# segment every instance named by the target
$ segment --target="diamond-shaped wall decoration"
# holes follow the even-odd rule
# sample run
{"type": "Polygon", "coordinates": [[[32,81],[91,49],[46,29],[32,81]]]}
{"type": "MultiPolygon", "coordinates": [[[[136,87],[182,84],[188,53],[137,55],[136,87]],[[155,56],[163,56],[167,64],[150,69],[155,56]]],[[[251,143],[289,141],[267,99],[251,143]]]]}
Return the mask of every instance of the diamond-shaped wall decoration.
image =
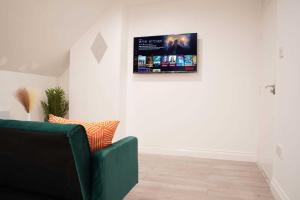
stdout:
{"type": "Polygon", "coordinates": [[[95,58],[96,59],[98,63],[100,63],[104,55],[107,48],[107,46],[105,42],[105,41],[102,36],[101,33],[98,33],[94,42],[91,49],[95,58]]]}
{"type": "Polygon", "coordinates": [[[95,39],[91,48],[93,54],[98,63],[100,63],[106,51],[107,47],[106,43],[104,39],[100,33],[98,33],[95,39]]]}

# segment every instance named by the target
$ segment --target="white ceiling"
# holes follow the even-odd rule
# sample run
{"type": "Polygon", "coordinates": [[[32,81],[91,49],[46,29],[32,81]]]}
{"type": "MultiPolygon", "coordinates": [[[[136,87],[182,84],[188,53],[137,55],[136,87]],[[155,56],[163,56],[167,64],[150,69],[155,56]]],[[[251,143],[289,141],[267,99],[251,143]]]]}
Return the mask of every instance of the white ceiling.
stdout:
{"type": "Polygon", "coordinates": [[[68,66],[68,54],[70,48],[90,26],[94,24],[100,16],[103,9],[108,6],[109,0],[0,0],[0,70],[4,70],[17,71],[52,76],[59,76],[68,66]]]}

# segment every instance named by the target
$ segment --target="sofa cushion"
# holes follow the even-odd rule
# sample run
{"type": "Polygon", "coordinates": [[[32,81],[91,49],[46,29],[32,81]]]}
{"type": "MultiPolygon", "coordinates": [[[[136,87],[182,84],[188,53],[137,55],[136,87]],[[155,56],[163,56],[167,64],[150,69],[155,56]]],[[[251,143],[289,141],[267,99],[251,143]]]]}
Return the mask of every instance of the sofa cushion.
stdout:
{"type": "Polygon", "coordinates": [[[94,152],[108,146],[112,144],[112,141],[116,130],[119,123],[119,121],[112,121],[92,122],[74,120],[70,120],[52,115],[51,113],[49,116],[49,122],[55,123],[68,124],[79,124],[85,127],[88,139],[91,152],[94,152]]]}

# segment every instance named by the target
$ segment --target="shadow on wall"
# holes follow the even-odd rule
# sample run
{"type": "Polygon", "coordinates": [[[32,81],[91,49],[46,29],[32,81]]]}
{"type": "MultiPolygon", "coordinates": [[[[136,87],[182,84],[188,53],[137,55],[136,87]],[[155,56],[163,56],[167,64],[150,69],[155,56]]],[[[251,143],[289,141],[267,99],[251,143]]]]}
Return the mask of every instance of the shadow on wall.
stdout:
{"type": "MultiPolygon", "coordinates": [[[[190,81],[194,82],[195,81],[202,81],[202,76],[203,76],[202,72],[203,60],[203,40],[199,39],[197,41],[197,48],[198,52],[197,59],[198,57],[197,64],[197,72],[191,73],[160,73],[140,74],[132,74],[132,80],[135,81],[146,81],[144,82],[151,81],[163,82],[172,81],[177,81],[179,82],[184,81],[182,82],[190,81]]],[[[132,67],[130,73],[132,73],[132,67]]]]}

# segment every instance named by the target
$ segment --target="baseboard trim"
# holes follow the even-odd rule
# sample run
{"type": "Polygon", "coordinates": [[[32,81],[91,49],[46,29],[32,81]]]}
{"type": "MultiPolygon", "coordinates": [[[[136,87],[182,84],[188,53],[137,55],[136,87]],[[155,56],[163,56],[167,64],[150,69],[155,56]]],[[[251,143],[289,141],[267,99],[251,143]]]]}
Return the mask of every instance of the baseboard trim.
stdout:
{"type": "Polygon", "coordinates": [[[270,186],[270,184],[272,177],[271,173],[265,169],[263,165],[262,165],[258,162],[257,161],[257,165],[259,169],[264,177],[269,186],[270,186]]]}
{"type": "Polygon", "coordinates": [[[283,189],[275,178],[274,177],[271,181],[270,185],[272,193],[273,193],[275,199],[278,200],[290,200],[290,199],[283,189]]]}
{"type": "Polygon", "coordinates": [[[185,156],[202,158],[215,159],[226,160],[241,161],[252,162],[256,162],[256,155],[251,153],[241,152],[230,151],[212,150],[207,150],[181,149],[171,149],[155,147],[143,147],[143,146],[138,148],[140,153],[149,154],[170,155],[177,156],[185,156]]]}

